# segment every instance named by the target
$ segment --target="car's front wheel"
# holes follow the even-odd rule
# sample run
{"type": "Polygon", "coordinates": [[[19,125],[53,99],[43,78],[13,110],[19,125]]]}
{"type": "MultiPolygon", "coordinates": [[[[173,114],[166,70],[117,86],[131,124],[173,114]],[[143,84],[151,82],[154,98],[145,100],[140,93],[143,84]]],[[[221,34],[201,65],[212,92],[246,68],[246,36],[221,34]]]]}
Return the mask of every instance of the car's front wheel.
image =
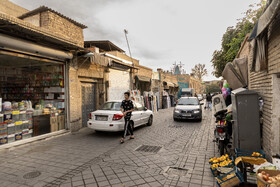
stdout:
{"type": "Polygon", "coordinates": [[[153,122],[153,117],[152,114],[149,118],[147,125],[147,126],[151,126],[153,122]]]}

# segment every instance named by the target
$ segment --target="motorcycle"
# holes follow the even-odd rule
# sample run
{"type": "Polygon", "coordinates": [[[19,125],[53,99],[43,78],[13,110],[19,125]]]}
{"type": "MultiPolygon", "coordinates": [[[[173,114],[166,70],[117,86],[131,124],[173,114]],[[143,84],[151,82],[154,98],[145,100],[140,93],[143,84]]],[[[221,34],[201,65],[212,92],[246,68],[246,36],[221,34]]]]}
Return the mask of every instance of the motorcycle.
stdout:
{"type": "Polygon", "coordinates": [[[214,115],[216,118],[216,123],[217,123],[216,127],[214,131],[215,139],[216,139],[215,142],[217,143],[220,155],[224,155],[226,150],[231,147],[231,143],[230,141],[232,134],[232,122],[231,124],[232,117],[232,113],[227,111],[228,110],[223,110],[218,112],[214,115]]]}

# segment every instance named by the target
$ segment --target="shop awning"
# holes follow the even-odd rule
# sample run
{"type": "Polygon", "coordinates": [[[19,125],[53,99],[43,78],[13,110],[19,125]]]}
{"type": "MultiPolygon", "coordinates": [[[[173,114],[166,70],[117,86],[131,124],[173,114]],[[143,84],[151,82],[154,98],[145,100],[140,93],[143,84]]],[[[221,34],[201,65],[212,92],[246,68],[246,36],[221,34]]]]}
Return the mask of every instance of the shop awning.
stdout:
{"type": "Polygon", "coordinates": [[[171,82],[164,82],[166,81],[163,82],[165,86],[170,87],[174,87],[174,84],[171,82]]]}
{"type": "Polygon", "coordinates": [[[259,19],[254,28],[251,35],[248,40],[250,41],[251,40],[257,37],[266,29],[276,16],[278,12],[280,9],[280,0],[272,0],[270,4],[268,6],[265,11],[259,19]]]}
{"type": "Polygon", "coordinates": [[[54,49],[36,44],[36,43],[20,39],[6,35],[2,34],[0,34],[0,45],[3,49],[7,49],[7,50],[11,49],[14,50],[21,51],[33,54],[36,56],[39,55],[52,58],[64,60],[65,59],[72,59],[73,57],[72,53],[65,51],[54,49]]]}
{"type": "Polygon", "coordinates": [[[150,82],[151,80],[149,77],[141,76],[138,75],[136,76],[139,81],[146,82],[150,82]]]}
{"type": "Polygon", "coordinates": [[[176,83],[172,83],[174,84],[174,87],[178,87],[180,86],[176,83]]]}
{"type": "Polygon", "coordinates": [[[134,69],[138,69],[136,68],[132,65],[121,62],[117,60],[111,60],[110,62],[109,60],[109,65],[107,65],[111,68],[117,69],[120,70],[125,70],[134,69]]]}

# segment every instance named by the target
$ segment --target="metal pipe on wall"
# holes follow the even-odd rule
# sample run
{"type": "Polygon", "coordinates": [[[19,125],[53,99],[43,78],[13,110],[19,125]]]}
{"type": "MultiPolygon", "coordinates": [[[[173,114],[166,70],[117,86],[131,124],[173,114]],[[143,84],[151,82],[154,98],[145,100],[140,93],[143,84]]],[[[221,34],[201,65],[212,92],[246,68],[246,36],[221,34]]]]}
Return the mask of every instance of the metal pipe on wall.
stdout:
{"type": "Polygon", "coordinates": [[[6,49],[4,48],[10,49],[19,50],[19,51],[31,53],[35,55],[40,55],[55,58],[64,60],[65,59],[71,59],[73,58],[73,54],[68,52],[54,49],[36,44],[32,42],[16,38],[7,35],[1,34],[0,35],[0,48],[6,49]]]}

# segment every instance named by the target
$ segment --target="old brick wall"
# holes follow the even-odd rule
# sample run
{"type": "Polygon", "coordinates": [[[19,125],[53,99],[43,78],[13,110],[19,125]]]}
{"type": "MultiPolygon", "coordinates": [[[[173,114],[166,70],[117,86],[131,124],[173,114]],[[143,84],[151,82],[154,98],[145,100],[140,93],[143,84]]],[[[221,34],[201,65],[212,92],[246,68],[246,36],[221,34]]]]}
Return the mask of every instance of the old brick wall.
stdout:
{"type": "Polygon", "coordinates": [[[23,20],[32,24],[36,26],[40,27],[40,21],[41,17],[40,19],[40,14],[38,14],[28,17],[24,18],[23,20]]]}
{"type": "Polygon", "coordinates": [[[101,105],[103,105],[106,100],[106,95],[107,91],[106,90],[107,88],[105,83],[108,81],[108,75],[106,64],[108,64],[108,58],[95,54],[95,57],[91,59],[82,57],[74,58],[71,63],[69,71],[69,81],[70,103],[70,126],[72,132],[78,131],[82,126],[82,83],[94,83],[95,87],[95,109],[99,109],[101,105]]]}
{"type": "Polygon", "coordinates": [[[150,68],[143,66],[135,64],[135,68],[137,68],[139,69],[135,71],[137,72],[136,75],[148,77],[148,78],[152,79],[153,74],[153,70],[150,68]]]}
{"type": "Polygon", "coordinates": [[[70,114],[70,128],[71,132],[73,132],[77,131],[82,127],[82,123],[81,104],[81,91],[80,82],[78,78],[78,64],[77,59],[74,58],[71,62],[70,64],[69,71],[69,86],[70,114]]]}
{"type": "Polygon", "coordinates": [[[172,74],[167,72],[163,72],[161,75],[162,80],[161,78],[162,82],[163,81],[175,83],[177,84],[178,83],[177,78],[177,76],[176,75],[172,75],[172,74]]]}
{"type": "Polygon", "coordinates": [[[45,28],[53,32],[63,36],[68,39],[70,39],[76,43],[77,43],[78,46],[83,47],[84,47],[84,42],[83,29],[62,17],[50,11],[46,11],[41,13],[41,24],[40,22],[41,27],[45,28]]]}
{"type": "Polygon", "coordinates": [[[161,84],[160,86],[161,83],[159,75],[159,72],[153,72],[152,80],[151,87],[151,88],[154,93],[156,92],[160,92],[160,88],[161,84]]]}
{"type": "Polygon", "coordinates": [[[280,18],[278,18],[269,26],[268,41],[268,71],[255,72],[251,72],[250,69],[253,59],[253,54],[251,46],[250,48],[248,69],[249,67],[249,89],[257,91],[264,101],[263,114],[263,125],[262,129],[263,137],[262,144],[264,151],[268,154],[268,158],[271,158],[272,155],[280,152],[279,127],[279,119],[280,121],[279,110],[280,99],[279,96],[279,83],[280,85],[279,79],[276,74],[280,72],[280,56],[279,52],[280,46],[280,28],[279,24],[280,18]]]}
{"type": "Polygon", "coordinates": [[[106,77],[106,73],[107,68],[98,64],[89,62],[85,62],[87,63],[83,63],[83,65],[79,66],[78,73],[78,77],[80,86],[81,88],[81,82],[94,82],[96,91],[95,99],[95,105],[96,109],[98,109],[103,105],[106,100],[106,88],[105,84],[107,80],[106,77]]]}
{"type": "Polygon", "coordinates": [[[18,17],[29,11],[30,10],[28,10],[13,3],[8,0],[0,0],[0,12],[2,12],[15,17],[18,17]]]}
{"type": "Polygon", "coordinates": [[[250,43],[247,41],[250,35],[251,34],[247,34],[243,42],[242,43],[237,55],[236,58],[239,58],[248,57],[248,56],[250,52],[250,43]]]}
{"type": "Polygon", "coordinates": [[[197,79],[191,76],[190,77],[189,87],[191,88],[194,88],[195,89],[195,93],[197,94],[201,94],[202,88],[202,86],[201,81],[200,81],[197,79]]]}

